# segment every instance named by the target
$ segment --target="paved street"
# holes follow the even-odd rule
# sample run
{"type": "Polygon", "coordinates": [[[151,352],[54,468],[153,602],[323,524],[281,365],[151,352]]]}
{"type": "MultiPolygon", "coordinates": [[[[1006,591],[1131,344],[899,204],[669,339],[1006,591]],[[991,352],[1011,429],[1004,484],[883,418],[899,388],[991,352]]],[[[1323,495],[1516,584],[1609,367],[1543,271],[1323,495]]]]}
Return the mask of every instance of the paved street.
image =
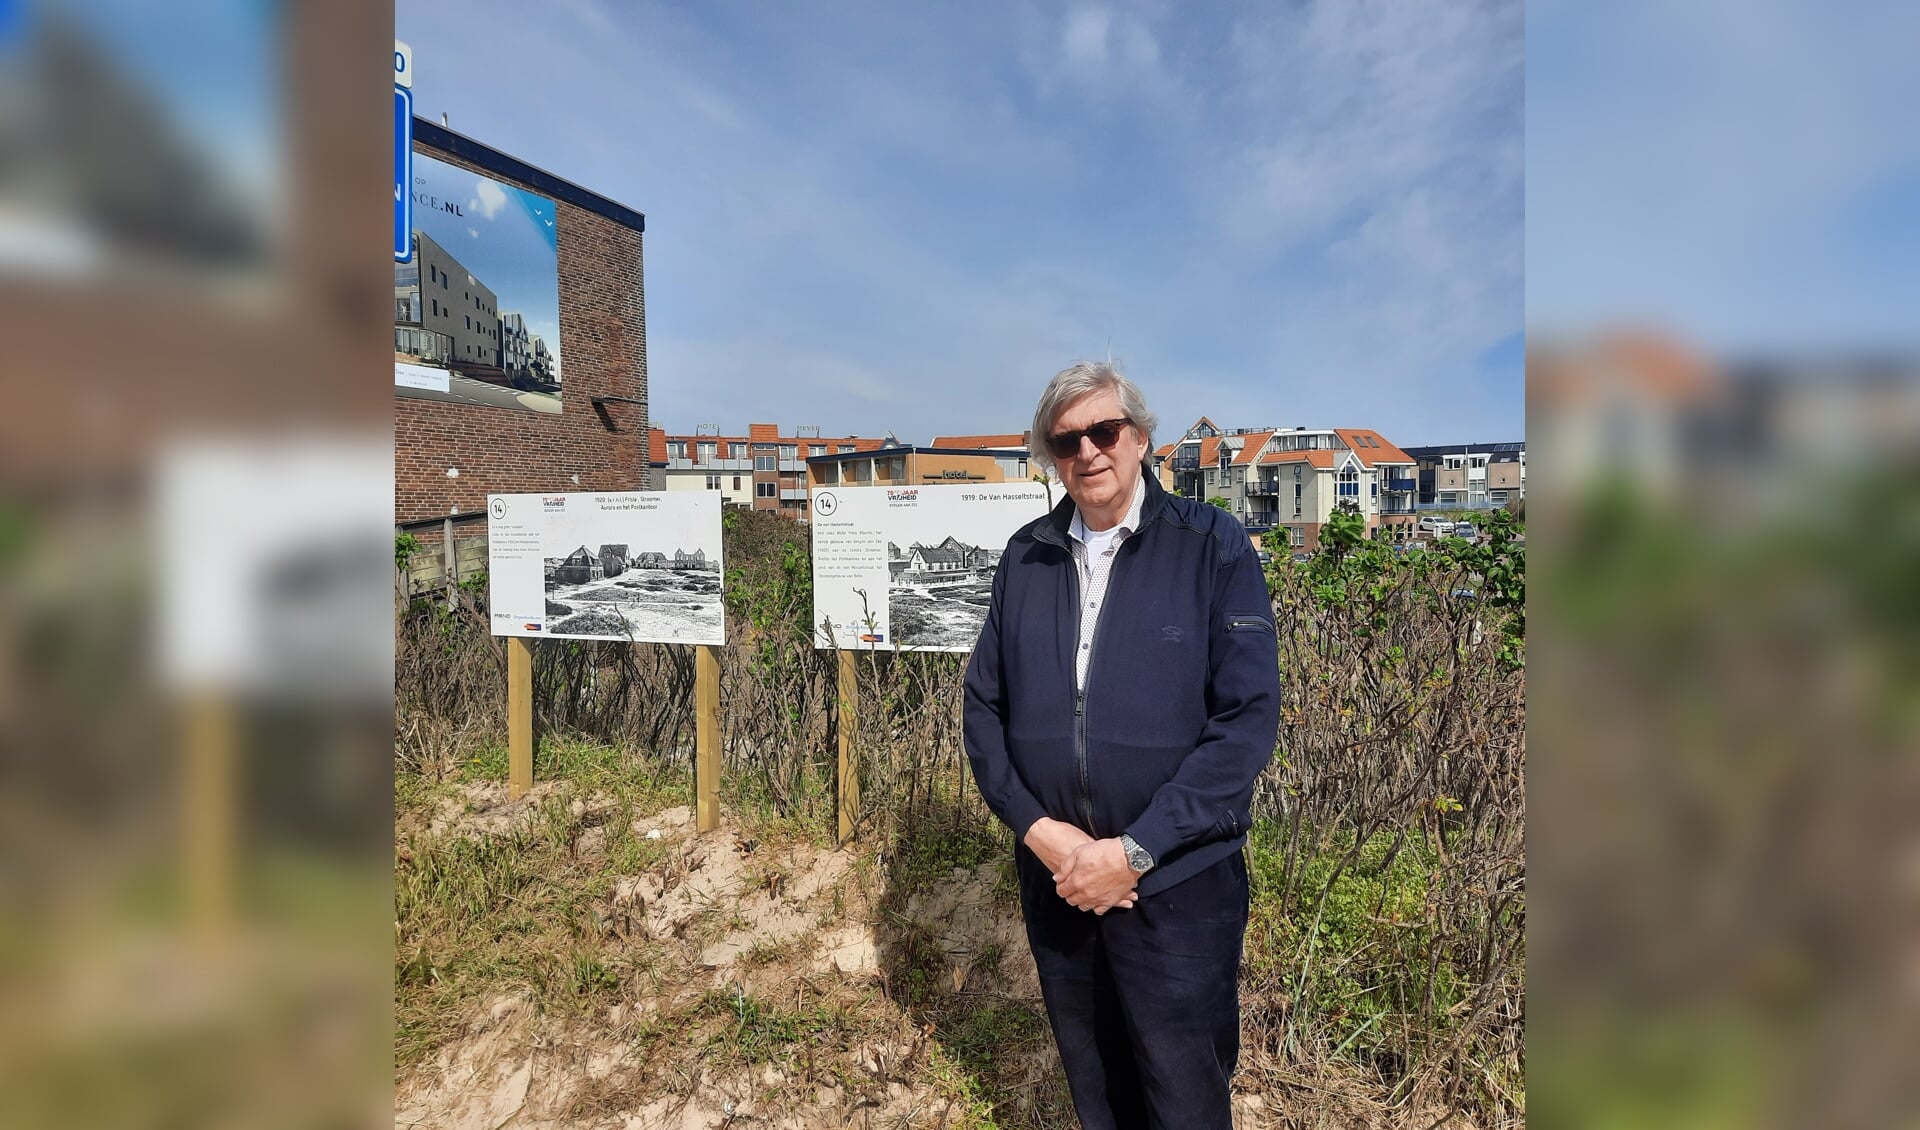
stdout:
{"type": "Polygon", "coordinates": [[[558,415],[561,410],[561,398],[556,394],[523,392],[477,380],[455,373],[450,376],[448,393],[407,387],[403,391],[403,395],[455,403],[506,408],[517,408],[558,415]]]}

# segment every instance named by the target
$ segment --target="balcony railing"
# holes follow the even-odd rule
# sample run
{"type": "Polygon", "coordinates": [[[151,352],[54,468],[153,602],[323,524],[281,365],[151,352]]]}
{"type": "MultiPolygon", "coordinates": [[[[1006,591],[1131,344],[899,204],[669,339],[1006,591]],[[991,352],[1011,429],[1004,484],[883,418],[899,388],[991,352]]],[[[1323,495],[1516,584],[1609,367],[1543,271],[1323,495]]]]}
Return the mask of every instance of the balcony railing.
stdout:
{"type": "Polygon", "coordinates": [[[1415,507],[1419,512],[1458,510],[1489,510],[1497,508],[1487,500],[1483,498],[1473,502],[1416,502],[1415,507]]]}
{"type": "Polygon", "coordinates": [[[725,459],[716,457],[704,458],[690,458],[682,456],[669,456],[668,467],[675,470],[698,469],[716,472],[751,472],[753,468],[751,459],[725,459]]]}
{"type": "Polygon", "coordinates": [[[1387,479],[1384,489],[1390,492],[1410,492],[1417,489],[1417,481],[1412,479],[1387,479]]]}
{"type": "Polygon", "coordinates": [[[1171,459],[1171,464],[1174,471],[1197,471],[1200,467],[1200,459],[1196,456],[1176,456],[1171,459]]]}
{"type": "Polygon", "coordinates": [[[1279,484],[1275,481],[1261,481],[1256,480],[1247,482],[1245,489],[1247,496],[1277,496],[1279,489],[1279,484]]]}

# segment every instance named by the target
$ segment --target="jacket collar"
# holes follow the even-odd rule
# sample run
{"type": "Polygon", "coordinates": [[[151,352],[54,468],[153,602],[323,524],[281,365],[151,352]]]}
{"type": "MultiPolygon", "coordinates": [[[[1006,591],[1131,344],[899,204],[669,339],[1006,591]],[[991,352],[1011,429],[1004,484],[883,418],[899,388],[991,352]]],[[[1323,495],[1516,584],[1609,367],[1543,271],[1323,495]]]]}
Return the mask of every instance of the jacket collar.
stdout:
{"type": "MultiPolygon", "coordinates": [[[[1069,546],[1069,530],[1075,514],[1075,504],[1070,495],[1060,501],[1034,531],[1038,539],[1065,549],[1069,546]]],[[[1146,529],[1165,512],[1170,497],[1161,485],[1151,468],[1142,467],[1142,478],[1145,488],[1145,495],[1142,501],[1139,523],[1136,534],[1146,529]]]]}

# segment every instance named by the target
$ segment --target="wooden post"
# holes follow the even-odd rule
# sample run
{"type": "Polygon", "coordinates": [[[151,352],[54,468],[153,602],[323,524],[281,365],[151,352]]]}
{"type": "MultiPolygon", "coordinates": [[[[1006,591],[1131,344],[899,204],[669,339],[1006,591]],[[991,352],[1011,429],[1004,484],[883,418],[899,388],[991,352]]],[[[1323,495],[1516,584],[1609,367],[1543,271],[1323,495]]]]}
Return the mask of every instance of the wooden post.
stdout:
{"type": "Polygon", "coordinates": [[[533,781],[533,760],[534,740],[531,647],[526,637],[508,636],[508,711],[510,770],[510,799],[517,799],[529,792],[533,781]]]}
{"type": "Polygon", "coordinates": [[[712,831],[719,825],[718,792],[720,764],[719,651],[714,645],[698,645],[696,649],[696,750],[695,773],[696,795],[696,829],[700,832],[712,831]]]}
{"type": "Polygon", "coordinates": [[[852,839],[859,805],[859,788],[857,754],[855,746],[857,702],[857,672],[855,651],[839,650],[838,683],[838,843],[844,845],[852,839]]]}
{"type": "Polygon", "coordinates": [[[234,880],[234,831],[236,824],[236,726],[232,703],[217,693],[201,692],[187,700],[185,726],[185,836],[190,913],[193,930],[203,944],[216,944],[226,936],[231,926],[234,880]]]}
{"type": "Polygon", "coordinates": [[[444,581],[448,610],[452,611],[456,606],[458,578],[458,568],[454,537],[454,524],[450,517],[443,520],[443,563],[445,572],[444,581]]]}

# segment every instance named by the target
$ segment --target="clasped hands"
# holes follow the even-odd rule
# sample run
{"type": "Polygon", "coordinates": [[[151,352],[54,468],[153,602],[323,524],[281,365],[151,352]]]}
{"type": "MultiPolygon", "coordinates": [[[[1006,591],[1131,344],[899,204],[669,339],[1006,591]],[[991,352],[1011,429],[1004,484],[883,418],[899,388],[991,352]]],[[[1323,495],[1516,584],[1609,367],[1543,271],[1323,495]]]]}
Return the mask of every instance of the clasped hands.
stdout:
{"type": "Polygon", "coordinates": [[[1028,830],[1023,840],[1052,874],[1058,894],[1076,908],[1102,915],[1113,908],[1132,909],[1138,896],[1135,885],[1139,876],[1127,863],[1125,852],[1117,837],[1097,840],[1072,824],[1042,816],[1028,830]]]}

